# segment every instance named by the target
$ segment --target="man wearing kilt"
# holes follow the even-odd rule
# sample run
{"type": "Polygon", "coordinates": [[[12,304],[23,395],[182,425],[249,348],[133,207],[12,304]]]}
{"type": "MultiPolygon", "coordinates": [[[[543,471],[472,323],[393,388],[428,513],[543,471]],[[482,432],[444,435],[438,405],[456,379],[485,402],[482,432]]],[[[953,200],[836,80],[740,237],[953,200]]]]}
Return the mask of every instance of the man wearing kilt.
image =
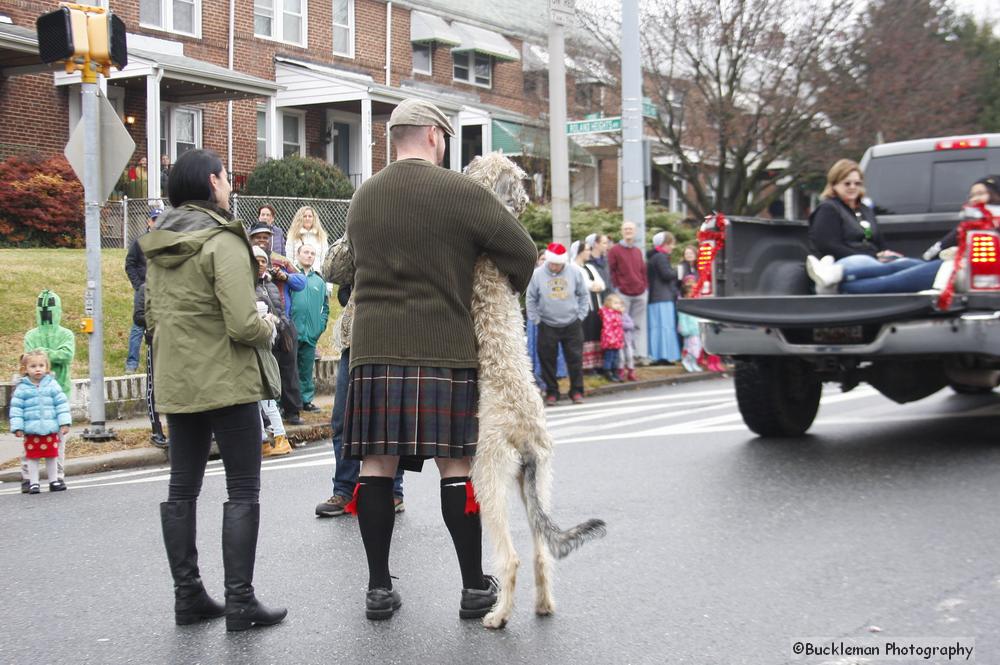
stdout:
{"type": "Polygon", "coordinates": [[[353,500],[370,571],[365,613],[369,619],[388,619],[401,604],[400,593],[392,587],[388,562],[394,522],[393,479],[397,466],[418,472],[426,459],[434,458],[441,474],[441,512],[456,549],[462,580],[460,617],[484,617],[496,600],[495,580],[483,574],[481,522],[468,480],[478,437],[477,348],[470,309],[474,264],[481,253],[489,255],[517,292],[524,292],[534,269],[536,250],[526,230],[493,194],[460,173],[440,168],[448,138],[455,135],[449,120],[433,103],[409,98],[395,108],[387,125],[398,159],[367,181],[355,193],[348,212],[347,233],[355,261],[355,317],[344,431],[344,457],[364,460],[353,500]]]}

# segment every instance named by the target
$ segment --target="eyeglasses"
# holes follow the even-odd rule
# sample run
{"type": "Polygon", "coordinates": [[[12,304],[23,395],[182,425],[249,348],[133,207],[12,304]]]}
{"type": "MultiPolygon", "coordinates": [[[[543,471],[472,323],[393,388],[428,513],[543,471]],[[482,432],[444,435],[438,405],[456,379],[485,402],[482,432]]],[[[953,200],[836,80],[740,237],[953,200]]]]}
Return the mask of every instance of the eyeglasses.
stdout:
{"type": "Polygon", "coordinates": [[[847,187],[859,187],[863,185],[863,181],[842,181],[841,184],[847,187]]]}

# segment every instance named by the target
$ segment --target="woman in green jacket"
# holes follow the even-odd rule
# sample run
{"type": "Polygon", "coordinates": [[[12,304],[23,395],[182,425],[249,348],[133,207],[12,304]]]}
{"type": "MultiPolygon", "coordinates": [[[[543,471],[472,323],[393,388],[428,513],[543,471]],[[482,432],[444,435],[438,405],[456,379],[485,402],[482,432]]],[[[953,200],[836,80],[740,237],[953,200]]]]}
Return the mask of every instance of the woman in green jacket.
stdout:
{"type": "Polygon", "coordinates": [[[252,626],[278,624],[288,611],[268,609],[256,600],[252,583],[259,522],[261,435],[258,401],[275,398],[280,387],[276,362],[270,352],[274,320],[258,315],[255,305],[253,253],[243,227],[229,212],[230,187],[224,166],[215,152],[191,149],[179,158],[171,170],[168,189],[172,208],[139,243],[147,258],[146,327],[152,333],[155,374],[154,387],[161,412],[167,415],[171,464],[168,500],[161,504],[162,529],[175,589],[175,621],[182,625],[225,615],[227,630],[243,630],[252,626]],[[224,503],[222,536],[226,602],[224,607],[208,596],[200,579],[197,561],[195,513],[213,434],[224,462],[229,502],[224,503]]]}

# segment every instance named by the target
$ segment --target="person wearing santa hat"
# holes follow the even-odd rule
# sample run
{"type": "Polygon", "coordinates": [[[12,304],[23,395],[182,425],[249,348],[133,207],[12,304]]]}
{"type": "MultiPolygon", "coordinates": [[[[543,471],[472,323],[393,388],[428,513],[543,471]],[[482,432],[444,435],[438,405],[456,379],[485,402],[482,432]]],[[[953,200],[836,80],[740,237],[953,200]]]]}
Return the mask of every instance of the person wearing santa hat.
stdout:
{"type": "Polygon", "coordinates": [[[569,264],[567,250],[562,244],[554,242],[549,244],[545,252],[544,263],[535,270],[526,292],[527,318],[538,326],[538,350],[546,392],[545,405],[553,405],[560,399],[556,373],[558,351],[561,344],[566,361],[570,382],[570,398],[575,403],[583,403],[583,382],[582,359],[583,336],[582,323],[588,312],[589,304],[586,280],[579,267],[569,264]]]}

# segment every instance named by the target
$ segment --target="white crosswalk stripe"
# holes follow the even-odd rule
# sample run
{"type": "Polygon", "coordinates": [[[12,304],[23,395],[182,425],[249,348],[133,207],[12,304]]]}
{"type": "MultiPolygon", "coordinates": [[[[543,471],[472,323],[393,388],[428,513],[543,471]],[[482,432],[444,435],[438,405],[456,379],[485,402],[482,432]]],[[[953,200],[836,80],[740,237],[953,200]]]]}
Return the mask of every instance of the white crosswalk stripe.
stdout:
{"type": "MultiPolygon", "coordinates": [[[[655,394],[616,395],[590,400],[586,404],[550,407],[545,410],[548,428],[556,445],[581,444],[643,439],[662,444],[683,437],[741,431],[748,432],[737,407],[733,387],[718,389],[683,389],[655,394]]],[[[886,400],[870,387],[863,386],[842,394],[836,386],[825,386],[820,413],[812,428],[813,433],[845,426],[876,423],[885,424],[947,418],[994,418],[1000,415],[1000,403],[972,404],[967,407],[929,408],[918,404],[898,406],[899,412],[887,416],[885,412],[886,400]],[[849,407],[823,416],[823,407],[849,403],[849,407]]],[[[169,465],[144,469],[126,470],[73,478],[71,484],[73,490],[150,483],[166,483],[169,479],[169,465]]],[[[287,457],[262,460],[263,474],[310,467],[325,467],[333,471],[333,449],[327,444],[300,450],[287,457]]],[[[224,476],[222,460],[212,460],[207,465],[205,477],[224,476]]],[[[19,485],[10,484],[0,490],[0,495],[19,493],[19,485]]]]}

